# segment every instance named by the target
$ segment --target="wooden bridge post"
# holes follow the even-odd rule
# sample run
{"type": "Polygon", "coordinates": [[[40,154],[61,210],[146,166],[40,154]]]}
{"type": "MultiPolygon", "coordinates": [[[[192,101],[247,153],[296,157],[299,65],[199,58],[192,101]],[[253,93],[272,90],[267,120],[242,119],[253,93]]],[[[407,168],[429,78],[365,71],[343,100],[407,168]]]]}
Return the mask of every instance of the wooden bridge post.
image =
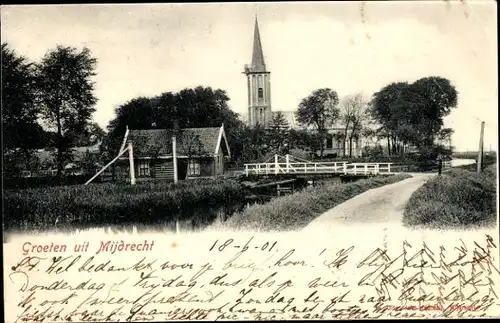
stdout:
{"type": "Polygon", "coordinates": [[[174,178],[174,184],[177,184],[178,180],[178,175],[177,156],[177,148],[176,150],[177,145],[176,140],[176,136],[173,136],[172,139],[172,152],[173,160],[174,178]]]}
{"type": "Polygon", "coordinates": [[[249,174],[248,164],[245,164],[245,173],[247,177],[249,174]]]}
{"type": "Polygon", "coordinates": [[[345,161],[343,164],[343,171],[344,175],[347,174],[347,164],[345,161]]]}
{"type": "Polygon", "coordinates": [[[279,171],[278,166],[279,168],[278,161],[278,156],[279,155],[275,154],[275,174],[278,174],[279,171]]]}
{"type": "Polygon", "coordinates": [[[289,171],[289,163],[290,165],[289,160],[289,154],[286,154],[286,173],[290,172],[289,171]]]}

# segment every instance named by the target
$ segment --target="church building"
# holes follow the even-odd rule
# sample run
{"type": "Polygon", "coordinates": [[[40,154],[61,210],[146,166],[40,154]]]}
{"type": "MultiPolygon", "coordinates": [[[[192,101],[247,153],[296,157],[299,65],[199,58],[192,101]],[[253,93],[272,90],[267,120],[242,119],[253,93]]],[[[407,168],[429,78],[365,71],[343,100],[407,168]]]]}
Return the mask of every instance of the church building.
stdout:
{"type": "MultiPolygon", "coordinates": [[[[252,59],[251,64],[246,64],[243,73],[247,78],[248,106],[248,113],[246,116],[246,122],[251,128],[259,125],[267,128],[271,122],[273,115],[279,111],[272,112],[271,103],[271,90],[270,71],[266,68],[259,28],[258,21],[256,17],[255,20],[252,59]]],[[[324,143],[324,155],[331,157],[348,157],[346,156],[359,157],[362,155],[362,151],[361,138],[355,138],[351,141],[343,138],[344,126],[337,124],[328,129],[328,135],[324,143]]],[[[295,111],[280,111],[287,121],[291,129],[306,129],[298,124],[295,115],[295,111]]],[[[319,151],[315,153],[319,155],[319,151]]]]}
{"type": "Polygon", "coordinates": [[[271,100],[271,93],[270,72],[266,69],[257,18],[255,20],[253,50],[251,65],[245,65],[243,73],[247,76],[248,106],[248,124],[252,127],[259,125],[266,127],[268,126],[272,119],[271,100]]]}

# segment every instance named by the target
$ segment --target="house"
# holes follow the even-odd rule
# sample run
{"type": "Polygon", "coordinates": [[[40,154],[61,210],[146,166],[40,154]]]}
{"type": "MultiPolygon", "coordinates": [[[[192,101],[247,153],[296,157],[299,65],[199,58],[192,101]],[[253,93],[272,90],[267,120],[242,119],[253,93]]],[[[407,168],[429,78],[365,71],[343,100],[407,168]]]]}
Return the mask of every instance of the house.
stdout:
{"type": "MultiPolygon", "coordinates": [[[[345,129],[340,127],[332,127],[327,130],[327,136],[324,143],[324,149],[323,156],[330,156],[335,158],[342,157],[346,157],[351,156],[356,158],[362,156],[362,147],[361,140],[360,136],[353,138],[352,142],[344,137],[345,129]]],[[[318,150],[317,154],[321,153],[318,150]]]]}
{"type": "MultiPolygon", "coordinates": [[[[130,143],[132,144],[135,176],[138,181],[159,180],[174,181],[174,165],[173,146],[176,145],[177,173],[179,180],[197,178],[216,178],[224,173],[226,163],[230,157],[230,151],[228,142],[223,125],[219,127],[195,128],[186,128],[177,130],[169,129],[127,130],[122,143],[121,151],[130,143]]],[[[126,152],[117,162],[117,173],[121,173],[117,178],[127,178],[129,173],[129,156],[126,152]]]]}

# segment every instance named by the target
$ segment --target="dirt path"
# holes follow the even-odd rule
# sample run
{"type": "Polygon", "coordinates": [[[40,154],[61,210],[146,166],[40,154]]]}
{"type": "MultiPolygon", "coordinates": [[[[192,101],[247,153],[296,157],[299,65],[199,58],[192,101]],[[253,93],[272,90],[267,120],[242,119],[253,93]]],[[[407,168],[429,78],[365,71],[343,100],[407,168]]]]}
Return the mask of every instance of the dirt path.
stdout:
{"type": "Polygon", "coordinates": [[[314,220],[305,228],[306,230],[317,229],[323,230],[334,227],[340,224],[344,225],[353,224],[385,224],[393,226],[402,225],[403,210],[405,205],[412,193],[425,183],[424,182],[436,174],[412,174],[413,177],[396,183],[369,190],[327,211],[314,220]]]}

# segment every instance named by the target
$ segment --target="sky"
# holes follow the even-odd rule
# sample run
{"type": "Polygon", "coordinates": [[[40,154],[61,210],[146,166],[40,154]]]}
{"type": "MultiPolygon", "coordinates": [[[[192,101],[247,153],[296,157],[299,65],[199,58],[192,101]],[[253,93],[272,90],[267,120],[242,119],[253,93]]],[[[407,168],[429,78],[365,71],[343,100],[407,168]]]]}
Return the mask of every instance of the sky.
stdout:
{"type": "Polygon", "coordinates": [[[422,77],[439,76],[448,78],[458,91],[458,105],[445,120],[445,126],[455,129],[452,141],[457,150],[478,150],[480,121],[485,121],[485,150],[497,150],[498,134],[497,26],[495,1],[470,0],[466,1],[315,2],[138,4],[116,5],[73,5],[1,6],[1,37],[19,54],[37,62],[57,44],[79,48],[88,47],[98,62],[95,79],[95,91],[98,101],[93,118],[104,128],[113,117],[115,108],[138,96],[151,96],[201,85],[225,90],[230,98],[230,108],[240,114],[247,112],[247,87],[242,67],[251,62],[254,20],[257,15],[266,65],[271,72],[272,110],[296,110],[300,101],[315,89],[328,87],[336,91],[340,97],[361,93],[369,97],[387,84],[400,81],[412,82],[422,77]]]}

